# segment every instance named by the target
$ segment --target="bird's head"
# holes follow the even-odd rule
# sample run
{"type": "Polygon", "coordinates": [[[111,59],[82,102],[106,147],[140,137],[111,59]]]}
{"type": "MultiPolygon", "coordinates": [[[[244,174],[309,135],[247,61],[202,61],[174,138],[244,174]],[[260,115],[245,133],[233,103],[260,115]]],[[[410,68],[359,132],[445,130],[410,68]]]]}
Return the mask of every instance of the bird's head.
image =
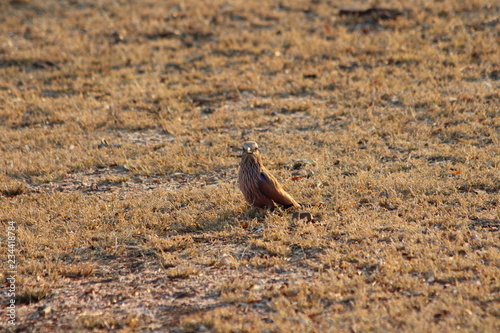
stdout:
{"type": "Polygon", "coordinates": [[[246,154],[253,154],[257,152],[258,152],[258,146],[256,142],[252,141],[248,141],[243,144],[243,153],[246,154]]]}

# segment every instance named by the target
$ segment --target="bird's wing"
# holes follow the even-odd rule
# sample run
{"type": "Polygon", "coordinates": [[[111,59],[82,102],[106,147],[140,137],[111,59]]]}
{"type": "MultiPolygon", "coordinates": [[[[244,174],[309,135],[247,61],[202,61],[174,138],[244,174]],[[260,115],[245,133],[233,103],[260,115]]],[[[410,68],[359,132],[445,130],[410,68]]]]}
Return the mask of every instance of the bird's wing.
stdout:
{"type": "Polygon", "coordinates": [[[259,190],[266,196],[275,202],[280,204],[284,206],[294,206],[298,205],[296,201],[287,193],[282,189],[275,178],[268,172],[263,171],[260,173],[259,184],[259,190]]]}

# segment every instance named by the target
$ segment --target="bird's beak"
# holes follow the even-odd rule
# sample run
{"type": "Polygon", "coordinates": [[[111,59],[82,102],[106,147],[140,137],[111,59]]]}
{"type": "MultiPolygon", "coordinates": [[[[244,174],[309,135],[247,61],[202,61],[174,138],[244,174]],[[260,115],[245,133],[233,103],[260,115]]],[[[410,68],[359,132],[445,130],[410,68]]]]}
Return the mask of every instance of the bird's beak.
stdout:
{"type": "Polygon", "coordinates": [[[246,150],[247,155],[248,154],[252,154],[253,152],[253,151],[249,146],[246,150]]]}

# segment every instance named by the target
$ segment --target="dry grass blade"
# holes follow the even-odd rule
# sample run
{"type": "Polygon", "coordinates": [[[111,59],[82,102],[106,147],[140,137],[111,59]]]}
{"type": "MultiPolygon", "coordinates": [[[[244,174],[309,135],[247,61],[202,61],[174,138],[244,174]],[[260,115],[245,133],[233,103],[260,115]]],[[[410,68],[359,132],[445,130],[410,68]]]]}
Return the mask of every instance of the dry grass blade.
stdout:
{"type": "MultiPolygon", "coordinates": [[[[13,331],[254,332],[499,332],[499,264],[500,118],[498,24],[500,6],[490,0],[458,1],[390,1],[381,9],[339,16],[340,9],[359,7],[359,1],[200,1],[119,0],[83,1],[27,0],[1,2],[0,20],[0,258],[9,258],[9,227],[16,226],[16,322],[13,331]],[[238,154],[232,150],[247,141],[258,141],[266,166],[297,201],[313,204],[294,211],[263,212],[249,207],[238,188],[238,154]]],[[[1,271],[1,281],[10,287],[8,270],[1,271]]]]}

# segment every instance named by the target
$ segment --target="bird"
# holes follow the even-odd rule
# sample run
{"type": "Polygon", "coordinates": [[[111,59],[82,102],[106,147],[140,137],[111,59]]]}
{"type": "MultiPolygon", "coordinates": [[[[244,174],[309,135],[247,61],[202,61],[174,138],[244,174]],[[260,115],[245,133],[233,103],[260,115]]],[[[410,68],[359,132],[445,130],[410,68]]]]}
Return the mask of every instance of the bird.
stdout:
{"type": "Polygon", "coordinates": [[[289,194],[285,191],[276,179],[267,169],[263,164],[260,152],[258,148],[258,144],[254,141],[248,141],[243,143],[243,153],[241,157],[238,180],[240,189],[248,203],[253,206],[262,209],[267,209],[272,211],[279,205],[286,209],[292,207],[300,207],[300,204],[289,194]]]}

